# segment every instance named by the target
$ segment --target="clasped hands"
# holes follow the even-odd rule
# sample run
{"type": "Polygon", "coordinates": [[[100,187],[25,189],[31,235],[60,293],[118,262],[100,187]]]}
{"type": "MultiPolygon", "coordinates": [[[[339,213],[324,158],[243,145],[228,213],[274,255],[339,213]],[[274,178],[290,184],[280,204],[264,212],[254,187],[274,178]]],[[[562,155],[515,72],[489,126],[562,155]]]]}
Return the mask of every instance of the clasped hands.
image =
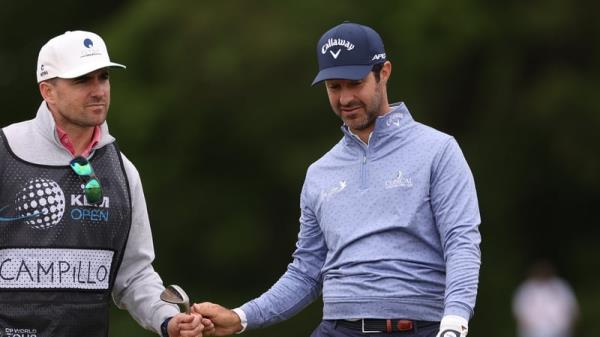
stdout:
{"type": "Polygon", "coordinates": [[[192,337],[215,336],[226,336],[231,335],[242,330],[241,320],[239,316],[233,311],[216,304],[208,302],[194,304],[191,309],[191,314],[177,314],[170,320],[167,328],[169,333],[169,337],[192,337]]]}

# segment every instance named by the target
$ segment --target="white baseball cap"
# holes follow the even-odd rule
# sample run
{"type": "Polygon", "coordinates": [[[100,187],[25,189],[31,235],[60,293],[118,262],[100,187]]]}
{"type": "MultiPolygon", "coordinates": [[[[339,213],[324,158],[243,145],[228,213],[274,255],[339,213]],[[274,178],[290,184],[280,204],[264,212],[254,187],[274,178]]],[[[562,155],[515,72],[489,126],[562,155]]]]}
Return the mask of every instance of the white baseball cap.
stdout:
{"type": "Polygon", "coordinates": [[[116,67],[127,68],[123,65],[110,61],[106,46],[101,37],[94,33],[83,31],[68,31],[63,34],[50,39],[41,49],[38,58],[37,70],[36,71],[38,83],[42,81],[57,77],[62,78],[75,78],[105,67],[116,67]]]}

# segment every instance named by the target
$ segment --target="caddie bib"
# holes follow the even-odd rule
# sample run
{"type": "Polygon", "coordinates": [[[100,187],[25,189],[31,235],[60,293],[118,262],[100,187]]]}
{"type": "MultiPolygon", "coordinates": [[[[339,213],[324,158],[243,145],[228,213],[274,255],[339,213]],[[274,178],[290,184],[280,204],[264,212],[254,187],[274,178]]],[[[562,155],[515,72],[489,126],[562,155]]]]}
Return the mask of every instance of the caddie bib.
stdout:
{"type": "Polygon", "coordinates": [[[89,161],[101,183],[104,199],[98,204],[89,204],[84,195],[82,178],[77,175],[66,162],[63,166],[40,165],[27,162],[17,157],[10,148],[4,132],[0,133],[0,337],[104,337],[108,335],[108,309],[116,273],[121,263],[131,224],[131,196],[121,156],[115,143],[97,149],[89,161]]]}

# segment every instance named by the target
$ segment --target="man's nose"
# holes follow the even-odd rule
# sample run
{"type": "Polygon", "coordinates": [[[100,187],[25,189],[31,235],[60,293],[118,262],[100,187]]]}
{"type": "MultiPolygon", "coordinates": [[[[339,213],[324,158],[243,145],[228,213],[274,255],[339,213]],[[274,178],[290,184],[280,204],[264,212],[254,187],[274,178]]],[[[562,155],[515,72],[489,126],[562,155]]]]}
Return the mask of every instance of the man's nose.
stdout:
{"type": "Polygon", "coordinates": [[[105,81],[95,80],[91,83],[92,89],[91,87],[92,96],[99,97],[101,97],[106,96],[108,88],[108,83],[105,81]]]}
{"type": "Polygon", "coordinates": [[[347,105],[353,101],[354,101],[354,93],[353,91],[346,88],[342,88],[340,94],[340,104],[343,105],[347,105]]]}

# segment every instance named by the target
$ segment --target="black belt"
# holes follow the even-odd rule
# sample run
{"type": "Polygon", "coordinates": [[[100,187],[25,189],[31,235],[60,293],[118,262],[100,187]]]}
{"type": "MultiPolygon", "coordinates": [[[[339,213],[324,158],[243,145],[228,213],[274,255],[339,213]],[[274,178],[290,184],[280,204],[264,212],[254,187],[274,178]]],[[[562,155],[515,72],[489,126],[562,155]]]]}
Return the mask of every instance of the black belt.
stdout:
{"type": "Polygon", "coordinates": [[[337,324],[348,328],[354,330],[360,331],[364,333],[381,333],[404,332],[422,328],[434,325],[439,325],[439,322],[427,321],[418,321],[402,319],[361,319],[356,321],[342,320],[337,320],[337,324]]]}

